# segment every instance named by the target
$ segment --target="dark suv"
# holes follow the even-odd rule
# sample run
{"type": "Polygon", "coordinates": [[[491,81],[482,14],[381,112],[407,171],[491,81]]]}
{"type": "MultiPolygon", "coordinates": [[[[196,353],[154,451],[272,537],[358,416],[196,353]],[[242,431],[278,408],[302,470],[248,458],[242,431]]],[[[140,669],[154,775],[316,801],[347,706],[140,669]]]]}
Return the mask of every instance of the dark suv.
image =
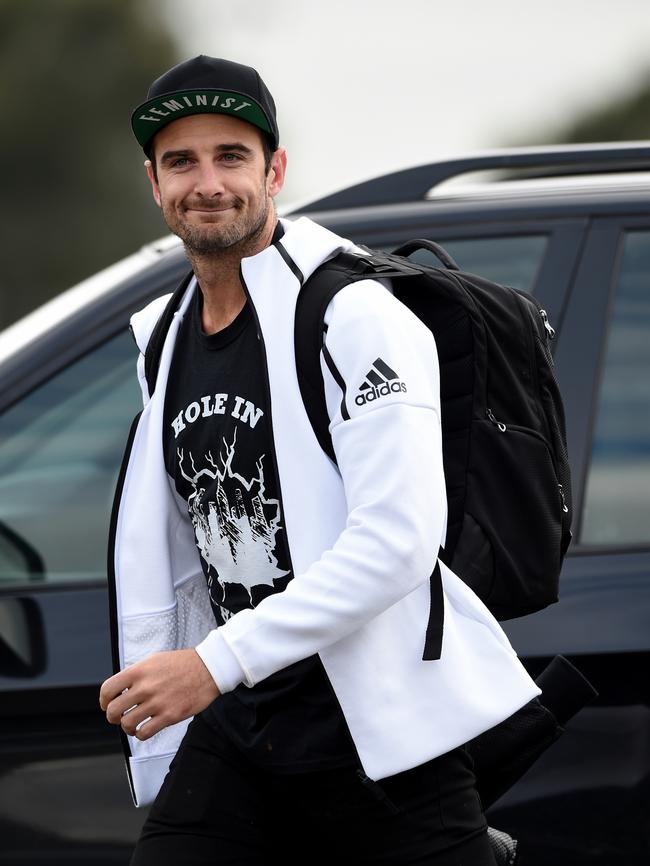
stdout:
{"type": "MultiPolygon", "coordinates": [[[[556,330],[555,359],[565,401],[575,503],[574,539],[562,575],[560,602],[543,612],[504,624],[513,644],[533,675],[556,653],[563,653],[593,681],[601,696],[572,720],[564,735],[489,812],[489,823],[518,837],[525,864],[646,866],[650,853],[650,422],[650,173],[650,143],[511,151],[419,167],[374,180],[313,203],[299,210],[335,231],[372,247],[391,248],[414,236],[440,241],[464,269],[532,292],[541,299],[556,330]],[[467,187],[442,182],[475,171],[490,171],[493,177],[467,187]]],[[[144,815],[131,804],[116,731],[108,726],[98,707],[98,685],[111,672],[106,581],[106,536],[112,495],[129,424],[140,403],[134,368],[135,348],[128,332],[129,315],[154,297],[172,290],[189,268],[178,240],[170,239],[152,245],[66,293],[0,335],[0,860],[4,863],[126,863],[144,815]]]]}

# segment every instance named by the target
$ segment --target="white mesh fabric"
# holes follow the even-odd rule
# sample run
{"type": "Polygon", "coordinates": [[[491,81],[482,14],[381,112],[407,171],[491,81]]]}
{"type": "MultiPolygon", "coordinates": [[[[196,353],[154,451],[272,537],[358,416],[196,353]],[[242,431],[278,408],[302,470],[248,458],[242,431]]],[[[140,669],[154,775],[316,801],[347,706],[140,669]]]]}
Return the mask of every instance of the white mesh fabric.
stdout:
{"type": "MultiPolygon", "coordinates": [[[[152,614],[130,618],[123,621],[122,626],[124,653],[124,664],[128,666],[146,657],[152,653],[194,647],[216,626],[208,595],[205,579],[201,573],[176,589],[176,603],[173,608],[152,614]]],[[[157,755],[171,754],[175,752],[185,732],[189,719],[162,730],[150,739],[142,742],[129,736],[131,752],[135,760],[157,755]]]]}
{"type": "Polygon", "coordinates": [[[206,637],[210,630],[216,627],[204,577],[200,573],[176,589],[176,605],[166,610],[145,615],[127,618],[122,623],[124,654],[123,664],[129,665],[155,652],[194,647],[206,637]]]}

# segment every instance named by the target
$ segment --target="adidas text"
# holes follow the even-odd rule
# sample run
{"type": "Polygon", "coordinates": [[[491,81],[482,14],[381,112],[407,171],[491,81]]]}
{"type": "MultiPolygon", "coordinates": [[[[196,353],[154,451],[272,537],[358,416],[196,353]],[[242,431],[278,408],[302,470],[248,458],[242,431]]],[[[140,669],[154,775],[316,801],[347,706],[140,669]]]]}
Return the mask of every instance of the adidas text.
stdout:
{"type": "Polygon", "coordinates": [[[403,382],[393,381],[372,388],[363,393],[358,394],[355,399],[355,403],[359,406],[365,405],[367,402],[371,402],[381,397],[392,393],[407,392],[407,387],[403,382]]]}

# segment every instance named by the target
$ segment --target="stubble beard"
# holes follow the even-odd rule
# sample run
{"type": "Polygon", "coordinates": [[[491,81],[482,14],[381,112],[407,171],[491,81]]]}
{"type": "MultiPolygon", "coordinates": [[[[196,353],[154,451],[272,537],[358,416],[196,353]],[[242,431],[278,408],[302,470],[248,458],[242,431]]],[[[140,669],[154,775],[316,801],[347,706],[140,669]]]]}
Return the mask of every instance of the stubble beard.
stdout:
{"type": "Polygon", "coordinates": [[[167,208],[163,200],[162,214],[168,228],[182,240],[189,258],[219,255],[227,251],[231,254],[237,251],[243,257],[250,250],[254,249],[266,226],[271,202],[264,190],[258,208],[247,217],[243,214],[244,202],[235,196],[230,204],[237,212],[237,217],[224,227],[215,224],[197,225],[187,222],[181,218],[173,208],[167,208]]]}

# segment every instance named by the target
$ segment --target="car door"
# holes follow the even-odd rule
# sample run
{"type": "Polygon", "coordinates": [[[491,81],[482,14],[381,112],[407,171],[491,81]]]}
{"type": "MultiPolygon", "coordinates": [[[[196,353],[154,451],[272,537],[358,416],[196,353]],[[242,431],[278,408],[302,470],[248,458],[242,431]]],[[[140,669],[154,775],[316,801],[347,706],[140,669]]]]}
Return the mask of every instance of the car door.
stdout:
{"type": "Polygon", "coordinates": [[[0,862],[4,863],[47,863],[127,864],[145,814],[131,803],[117,730],[108,725],[98,705],[98,685],[112,673],[106,579],[107,534],[113,494],[130,423],[142,404],[135,374],[137,351],[128,327],[129,314],[151,297],[172,289],[185,265],[176,261],[151,268],[136,280],[105,293],[101,301],[71,315],[69,320],[22,353],[21,364],[11,372],[11,403],[0,408],[0,862]]]}
{"type": "Polygon", "coordinates": [[[650,800],[650,697],[648,683],[650,651],[650,219],[623,217],[593,219],[567,306],[555,357],[566,408],[575,505],[574,540],[562,574],[560,603],[540,613],[505,624],[511,640],[533,670],[557,652],[568,656],[600,691],[598,699],[572,719],[565,734],[491,812],[496,826],[506,826],[519,837],[528,864],[646,864],[650,853],[650,820],[647,805],[650,800]]]}

